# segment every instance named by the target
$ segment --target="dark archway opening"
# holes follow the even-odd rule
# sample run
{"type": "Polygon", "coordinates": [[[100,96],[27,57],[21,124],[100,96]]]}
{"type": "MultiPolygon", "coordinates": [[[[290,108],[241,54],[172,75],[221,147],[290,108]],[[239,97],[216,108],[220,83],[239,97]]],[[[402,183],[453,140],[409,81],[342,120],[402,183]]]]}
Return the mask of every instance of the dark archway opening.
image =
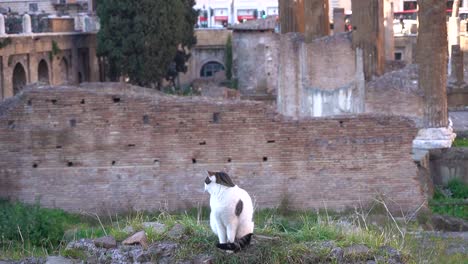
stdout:
{"type": "Polygon", "coordinates": [[[48,66],[45,60],[41,60],[38,66],[38,81],[43,84],[49,84],[49,71],[48,66]]]}
{"type": "Polygon", "coordinates": [[[17,63],[14,69],[13,74],[13,94],[15,95],[21,91],[24,87],[26,84],[26,73],[21,63],[17,63]]]}
{"type": "Polygon", "coordinates": [[[200,76],[205,78],[210,77],[214,77],[216,73],[220,71],[224,71],[224,66],[220,63],[213,61],[212,61],[203,65],[203,66],[200,72],[200,76]]]}

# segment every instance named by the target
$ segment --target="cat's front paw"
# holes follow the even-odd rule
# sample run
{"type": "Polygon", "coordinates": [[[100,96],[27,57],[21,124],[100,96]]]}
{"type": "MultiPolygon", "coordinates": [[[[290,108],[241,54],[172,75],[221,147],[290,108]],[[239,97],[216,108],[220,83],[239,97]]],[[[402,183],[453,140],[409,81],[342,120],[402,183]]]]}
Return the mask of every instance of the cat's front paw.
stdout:
{"type": "Polygon", "coordinates": [[[220,249],[229,252],[229,251],[234,252],[238,252],[240,249],[239,245],[235,243],[217,243],[216,246],[220,249]]]}

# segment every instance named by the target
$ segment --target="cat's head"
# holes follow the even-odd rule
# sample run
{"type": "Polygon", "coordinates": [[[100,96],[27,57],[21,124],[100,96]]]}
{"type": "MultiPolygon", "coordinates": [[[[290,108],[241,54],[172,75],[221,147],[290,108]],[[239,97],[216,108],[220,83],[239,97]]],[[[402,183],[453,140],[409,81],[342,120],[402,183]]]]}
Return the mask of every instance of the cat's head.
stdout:
{"type": "Polygon", "coordinates": [[[207,176],[205,179],[205,191],[211,192],[210,191],[214,189],[212,188],[219,187],[220,185],[224,186],[229,187],[234,187],[235,185],[232,181],[228,174],[224,172],[215,172],[207,171],[207,176]]]}

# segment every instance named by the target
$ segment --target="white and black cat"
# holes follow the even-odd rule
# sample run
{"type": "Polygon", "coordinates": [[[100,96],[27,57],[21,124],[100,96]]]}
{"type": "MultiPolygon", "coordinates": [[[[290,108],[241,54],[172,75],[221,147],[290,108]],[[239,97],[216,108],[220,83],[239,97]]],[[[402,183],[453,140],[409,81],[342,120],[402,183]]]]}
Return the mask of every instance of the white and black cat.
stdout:
{"type": "Polygon", "coordinates": [[[211,210],[210,217],[210,225],[213,232],[218,236],[219,242],[216,247],[225,250],[231,250],[236,252],[249,245],[253,234],[254,225],[253,220],[253,206],[251,198],[246,191],[233,184],[231,179],[225,172],[212,172],[208,171],[208,175],[205,180],[205,189],[210,195],[210,206],[211,210]]]}

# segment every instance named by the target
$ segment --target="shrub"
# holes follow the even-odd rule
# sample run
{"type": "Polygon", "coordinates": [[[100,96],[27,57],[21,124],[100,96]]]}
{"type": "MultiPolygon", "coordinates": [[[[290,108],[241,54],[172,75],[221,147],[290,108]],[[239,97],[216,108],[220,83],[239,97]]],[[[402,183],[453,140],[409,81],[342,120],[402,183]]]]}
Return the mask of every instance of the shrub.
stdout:
{"type": "Polygon", "coordinates": [[[5,200],[0,200],[0,237],[4,240],[18,241],[31,243],[32,245],[49,247],[59,244],[63,236],[65,228],[72,223],[75,223],[79,221],[79,217],[67,213],[61,210],[53,209],[40,208],[38,204],[32,205],[28,205],[17,202],[12,203],[5,200]]]}

